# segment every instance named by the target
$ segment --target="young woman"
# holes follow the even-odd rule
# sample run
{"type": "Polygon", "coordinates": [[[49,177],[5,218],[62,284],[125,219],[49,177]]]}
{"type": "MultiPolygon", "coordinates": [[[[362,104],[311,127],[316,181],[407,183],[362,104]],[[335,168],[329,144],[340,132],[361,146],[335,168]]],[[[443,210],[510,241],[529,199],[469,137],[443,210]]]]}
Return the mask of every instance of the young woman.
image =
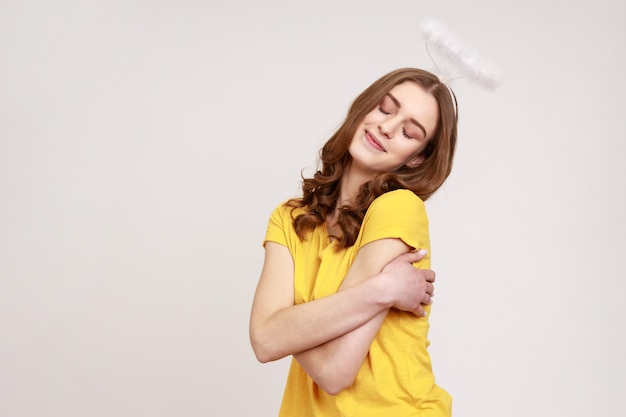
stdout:
{"type": "Polygon", "coordinates": [[[311,178],[303,179],[303,196],[280,204],[271,215],[265,240],[265,259],[253,304],[250,323],[251,344],[259,361],[266,362],[294,355],[280,412],[282,417],[337,416],[373,417],[428,416],[448,416],[451,412],[451,397],[435,384],[427,348],[428,316],[435,274],[430,270],[428,223],[423,202],[439,188],[450,173],[457,135],[456,100],[451,90],[434,75],[420,69],[400,69],[381,77],[355,99],[343,124],[321,150],[321,169],[311,178]]]}

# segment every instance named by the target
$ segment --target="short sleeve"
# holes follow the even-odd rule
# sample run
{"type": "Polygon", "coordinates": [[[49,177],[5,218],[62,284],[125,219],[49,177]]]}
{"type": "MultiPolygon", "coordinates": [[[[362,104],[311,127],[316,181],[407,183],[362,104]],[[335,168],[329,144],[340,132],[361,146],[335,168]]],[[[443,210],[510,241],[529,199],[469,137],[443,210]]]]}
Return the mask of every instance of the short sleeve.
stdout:
{"type": "Polygon", "coordinates": [[[373,241],[386,238],[398,238],[414,249],[423,248],[429,248],[428,219],[423,201],[415,194],[409,190],[402,189],[385,193],[374,200],[367,211],[362,224],[362,238],[360,244],[362,246],[373,241]]]}
{"type": "Polygon", "coordinates": [[[275,242],[287,246],[288,243],[287,232],[289,224],[284,224],[287,220],[290,224],[292,220],[289,211],[283,203],[274,209],[269,219],[265,237],[263,244],[268,241],[275,242]]]}

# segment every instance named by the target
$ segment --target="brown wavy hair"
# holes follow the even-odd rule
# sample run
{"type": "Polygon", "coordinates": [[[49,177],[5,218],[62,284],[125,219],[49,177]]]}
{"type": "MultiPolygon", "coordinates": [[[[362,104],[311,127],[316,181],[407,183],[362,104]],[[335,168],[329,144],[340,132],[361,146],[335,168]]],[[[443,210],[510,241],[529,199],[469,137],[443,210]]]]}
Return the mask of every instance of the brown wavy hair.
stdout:
{"type": "Polygon", "coordinates": [[[377,107],[392,88],[405,82],[413,82],[419,85],[435,98],[439,107],[439,120],[434,134],[422,152],[423,160],[417,167],[403,166],[393,172],[382,173],[361,186],[356,200],[339,208],[337,223],[342,233],[337,239],[339,248],[351,247],[355,242],[365,214],[373,200],[384,193],[397,189],[407,189],[412,191],[423,200],[427,200],[444,182],[451,171],[457,135],[458,109],[455,94],[433,74],[424,70],[411,68],[403,68],[391,72],[378,79],[354,100],[344,121],[336,132],[325,144],[320,152],[321,167],[312,178],[303,178],[302,189],[302,197],[289,200],[286,204],[294,209],[300,208],[305,211],[293,218],[293,226],[300,239],[305,239],[307,232],[324,223],[326,219],[335,209],[338,200],[340,179],[347,164],[351,158],[348,149],[359,125],[367,114],[377,107]]]}

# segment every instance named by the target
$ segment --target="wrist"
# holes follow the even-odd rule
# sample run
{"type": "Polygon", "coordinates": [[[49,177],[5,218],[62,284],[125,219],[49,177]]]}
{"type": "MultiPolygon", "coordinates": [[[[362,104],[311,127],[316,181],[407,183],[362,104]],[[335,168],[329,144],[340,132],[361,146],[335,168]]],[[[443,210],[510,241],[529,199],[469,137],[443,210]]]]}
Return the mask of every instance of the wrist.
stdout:
{"type": "Polygon", "coordinates": [[[374,278],[370,280],[374,286],[374,301],[384,309],[389,309],[395,304],[396,300],[395,294],[388,278],[388,274],[384,272],[381,272],[374,277],[374,278]]]}

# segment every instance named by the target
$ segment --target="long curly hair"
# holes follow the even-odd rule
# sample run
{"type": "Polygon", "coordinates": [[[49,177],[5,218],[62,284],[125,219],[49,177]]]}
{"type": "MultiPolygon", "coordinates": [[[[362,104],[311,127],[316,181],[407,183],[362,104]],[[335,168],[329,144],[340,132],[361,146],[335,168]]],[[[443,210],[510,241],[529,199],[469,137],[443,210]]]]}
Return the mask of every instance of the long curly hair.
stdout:
{"type": "Polygon", "coordinates": [[[378,106],[386,95],[394,86],[409,81],[418,84],[436,99],[439,107],[439,120],[434,134],[423,151],[423,161],[416,167],[403,166],[393,172],[383,172],[361,186],[357,198],[349,204],[339,208],[337,222],[342,234],[336,237],[340,248],[350,247],[355,243],[365,214],[372,201],[384,193],[397,189],[407,189],[412,191],[423,200],[427,200],[444,182],[451,171],[457,135],[458,109],[455,94],[433,74],[424,70],[411,68],[403,68],[391,72],[378,79],[354,100],[343,123],[335,133],[325,144],[320,152],[321,168],[310,178],[303,178],[302,189],[302,197],[289,200],[286,204],[294,209],[299,208],[304,211],[293,218],[294,228],[300,239],[305,239],[307,232],[324,223],[329,215],[335,211],[339,195],[339,184],[344,170],[351,158],[348,149],[359,125],[368,113],[378,106]]]}

